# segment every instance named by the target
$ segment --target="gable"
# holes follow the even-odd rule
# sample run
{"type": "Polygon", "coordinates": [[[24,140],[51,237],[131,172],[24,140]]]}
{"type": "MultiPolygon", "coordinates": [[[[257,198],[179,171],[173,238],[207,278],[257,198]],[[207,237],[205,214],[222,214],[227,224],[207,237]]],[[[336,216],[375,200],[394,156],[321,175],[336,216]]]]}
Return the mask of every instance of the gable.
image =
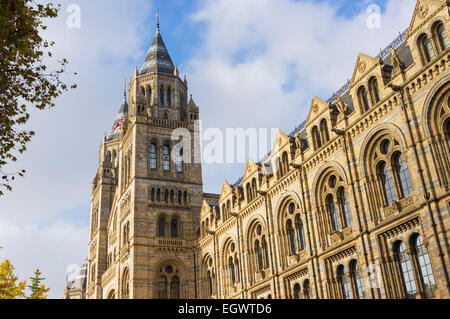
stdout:
{"type": "Polygon", "coordinates": [[[219,197],[219,201],[221,201],[229,195],[232,191],[232,189],[229,183],[225,180],[223,184],[221,192],[219,197]]]}
{"type": "Polygon", "coordinates": [[[416,4],[411,21],[408,30],[407,38],[414,33],[423,26],[424,22],[431,18],[433,13],[447,5],[445,0],[419,0],[416,4]]]}
{"type": "Polygon", "coordinates": [[[315,121],[323,112],[329,110],[330,108],[330,104],[316,96],[314,96],[312,100],[305,127],[306,126],[315,121]]]}
{"type": "Polygon", "coordinates": [[[279,152],[281,148],[285,145],[290,142],[290,138],[284,133],[280,130],[278,130],[271,153],[271,157],[279,152]]]}
{"type": "Polygon", "coordinates": [[[363,53],[359,53],[358,56],[355,66],[351,81],[350,82],[350,88],[351,88],[355,85],[363,78],[373,71],[373,70],[376,66],[381,64],[382,62],[381,60],[370,56],[363,53]]]}
{"type": "Polygon", "coordinates": [[[253,174],[253,173],[259,169],[259,167],[250,157],[247,162],[247,163],[244,175],[242,179],[244,181],[253,174]]]}

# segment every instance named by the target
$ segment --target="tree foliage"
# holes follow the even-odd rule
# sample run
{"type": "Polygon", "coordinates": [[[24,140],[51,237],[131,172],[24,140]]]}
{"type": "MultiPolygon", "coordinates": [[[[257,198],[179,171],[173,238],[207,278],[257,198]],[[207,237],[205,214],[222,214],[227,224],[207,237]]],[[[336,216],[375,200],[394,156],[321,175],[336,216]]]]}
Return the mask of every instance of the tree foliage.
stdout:
{"type": "Polygon", "coordinates": [[[45,285],[41,284],[41,282],[46,279],[42,277],[40,277],[41,273],[38,267],[35,272],[33,277],[30,277],[31,283],[32,284],[28,286],[29,290],[30,288],[31,294],[28,298],[29,299],[47,299],[48,295],[46,294],[50,289],[51,288],[46,288],[45,285]]]}
{"type": "Polygon", "coordinates": [[[25,294],[24,290],[26,286],[26,281],[21,282],[17,283],[18,279],[14,274],[14,268],[11,264],[9,260],[5,260],[0,266],[0,299],[11,299],[24,298],[25,294]]]}
{"type": "Polygon", "coordinates": [[[18,154],[23,153],[35,132],[28,130],[22,130],[18,128],[28,122],[30,116],[28,108],[35,107],[41,110],[55,106],[54,99],[64,92],[72,88],[76,88],[75,84],[69,86],[62,81],[61,77],[66,71],[68,61],[64,59],[56,61],[56,69],[50,71],[44,60],[52,62],[54,58],[50,50],[54,43],[41,38],[42,31],[48,29],[43,20],[57,17],[60,7],[51,3],[45,4],[39,4],[32,0],[0,0],[0,179],[0,197],[3,193],[3,189],[12,190],[10,183],[18,175],[22,177],[26,170],[10,173],[3,172],[2,167],[11,162],[16,162],[18,154]]]}

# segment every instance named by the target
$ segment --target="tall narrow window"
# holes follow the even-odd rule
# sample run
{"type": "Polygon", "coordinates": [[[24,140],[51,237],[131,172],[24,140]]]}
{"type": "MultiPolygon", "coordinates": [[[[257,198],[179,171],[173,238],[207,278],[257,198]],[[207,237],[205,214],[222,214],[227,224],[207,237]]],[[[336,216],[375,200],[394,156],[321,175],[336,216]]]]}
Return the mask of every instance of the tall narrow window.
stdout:
{"type": "Polygon", "coordinates": [[[175,276],[171,278],[170,289],[170,295],[171,299],[179,299],[180,297],[180,281],[178,277],[176,276],[175,276]]]}
{"type": "Polygon", "coordinates": [[[231,283],[234,286],[236,282],[235,271],[234,266],[234,262],[232,257],[230,255],[229,260],[229,267],[231,283]]]}
{"type": "Polygon", "coordinates": [[[296,227],[298,230],[300,241],[300,250],[304,250],[306,247],[305,235],[304,228],[302,221],[300,219],[300,215],[297,215],[296,218],[296,227]]]}
{"type": "Polygon", "coordinates": [[[268,268],[269,266],[269,256],[267,243],[265,237],[263,237],[262,240],[262,248],[264,256],[264,268],[268,268]]]}
{"type": "Polygon", "coordinates": [[[438,37],[440,45],[443,50],[447,49],[449,46],[449,42],[448,38],[447,33],[443,24],[441,23],[440,23],[436,30],[437,32],[438,37]]]}
{"type": "Polygon", "coordinates": [[[372,95],[373,100],[373,104],[377,104],[380,100],[380,96],[378,82],[376,78],[375,77],[371,79],[370,83],[370,87],[372,95]]]}
{"type": "Polygon", "coordinates": [[[171,225],[171,237],[175,238],[178,237],[178,222],[176,218],[174,218],[173,220],[172,218],[171,225]]]}
{"type": "Polygon", "coordinates": [[[176,157],[175,161],[176,171],[179,172],[183,172],[183,148],[181,148],[176,157]]]}
{"type": "Polygon", "coordinates": [[[165,145],[163,147],[162,153],[163,169],[166,171],[170,171],[170,153],[169,146],[165,145]]]}
{"type": "Polygon", "coordinates": [[[310,284],[309,280],[305,280],[303,287],[303,293],[304,299],[310,299],[312,295],[311,296],[310,284]]]}
{"type": "Polygon", "coordinates": [[[178,204],[181,205],[182,203],[182,192],[180,191],[178,191],[178,197],[177,195],[178,199],[178,204]]]}
{"type": "Polygon", "coordinates": [[[418,262],[420,268],[420,272],[424,286],[425,290],[425,294],[427,298],[432,298],[436,296],[435,289],[436,291],[436,284],[432,270],[430,258],[426,247],[424,246],[422,236],[418,236],[415,240],[415,244],[416,254],[418,262]]]}
{"type": "Polygon", "coordinates": [[[174,190],[171,190],[170,195],[170,201],[173,205],[174,203],[174,190]]]}
{"type": "Polygon", "coordinates": [[[300,297],[301,289],[299,284],[298,283],[294,285],[294,290],[293,288],[294,294],[294,299],[301,299],[300,297]]]}
{"type": "Polygon", "coordinates": [[[402,155],[399,153],[397,153],[394,158],[394,163],[399,181],[401,183],[399,183],[403,197],[406,197],[410,195],[413,189],[410,177],[409,169],[403,159],[402,155]]]}
{"type": "Polygon", "coordinates": [[[247,183],[246,188],[247,198],[248,202],[251,202],[253,200],[252,195],[251,184],[249,183],[247,183]]]}
{"type": "Polygon", "coordinates": [[[168,297],[167,291],[168,289],[168,284],[167,279],[165,276],[161,276],[158,281],[158,299],[167,299],[168,297]]]}
{"type": "Polygon", "coordinates": [[[355,291],[357,295],[355,297],[358,299],[365,299],[365,293],[364,280],[360,271],[359,270],[358,264],[356,260],[351,264],[351,276],[354,282],[355,290],[355,291]]]}
{"type": "Polygon", "coordinates": [[[162,86],[160,89],[160,97],[159,95],[160,99],[160,104],[163,105],[164,103],[164,89],[162,86]]]}
{"type": "Polygon", "coordinates": [[[155,190],[153,187],[151,190],[151,201],[154,202],[155,202],[155,190]]]}
{"type": "Polygon", "coordinates": [[[344,215],[345,227],[348,227],[352,225],[352,213],[351,213],[349,200],[343,187],[339,191],[339,201],[343,215],[344,215]]]}
{"type": "Polygon", "coordinates": [[[286,230],[289,242],[290,252],[291,254],[295,254],[297,251],[297,240],[295,231],[291,221],[290,219],[287,221],[286,230]]]}
{"type": "Polygon", "coordinates": [[[127,270],[125,270],[122,281],[122,299],[128,299],[129,297],[129,271],[127,270]]]}
{"type": "Polygon", "coordinates": [[[324,143],[328,142],[330,140],[329,135],[327,121],[324,119],[323,119],[320,124],[320,130],[322,138],[324,143]]]}
{"type": "Polygon", "coordinates": [[[256,179],[253,179],[252,182],[252,188],[253,194],[253,198],[256,198],[257,196],[257,184],[256,179]]]}
{"type": "Polygon", "coordinates": [[[164,201],[167,205],[169,202],[169,193],[167,189],[164,191],[164,201]]]}
{"type": "Polygon", "coordinates": [[[427,63],[435,59],[435,54],[433,46],[431,41],[425,36],[423,36],[422,41],[421,41],[424,54],[425,60],[427,63]]]}
{"type": "Polygon", "coordinates": [[[331,219],[333,232],[334,231],[337,231],[341,229],[340,220],[339,214],[334,203],[334,200],[332,195],[328,195],[326,199],[326,203],[327,209],[331,219]]]}
{"type": "Polygon", "coordinates": [[[183,201],[185,205],[187,204],[188,200],[187,191],[184,191],[183,196],[183,201]]]}
{"type": "Polygon", "coordinates": [[[169,86],[167,89],[167,102],[170,107],[172,104],[171,88],[169,86]]]}
{"type": "Polygon", "coordinates": [[[254,246],[255,252],[257,258],[257,262],[258,270],[260,271],[264,268],[263,265],[263,259],[262,252],[261,248],[260,243],[259,241],[256,241],[254,246]]]}
{"type": "Polygon", "coordinates": [[[213,283],[211,271],[208,270],[207,274],[208,286],[208,291],[210,298],[213,294],[213,283]]]}
{"type": "Polygon", "coordinates": [[[159,188],[158,187],[157,192],[156,198],[157,202],[160,202],[161,200],[161,192],[159,188]]]}
{"type": "Polygon", "coordinates": [[[289,163],[288,156],[287,152],[284,152],[282,156],[283,175],[286,175],[288,173],[289,169],[289,163]]]}
{"type": "Polygon", "coordinates": [[[404,285],[406,290],[407,298],[410,299],[416,299],[417,289],[414,277],[414,273],[409,255],[406,253],[406,249],[404,244],[400,242],[397,245],[397,258],[399,265],[400,271],[402,275],[404,285]]]}
{"type": "Polygon", "coordinates": [[[239,266],[239,261],[237,257],[235,260],[235,265],[236,281],[239,282],[240,282],[239,266]]]}
{"type": "Polygon", "coordinates": [[[150,168],[154,170],[158,169],[157,168],[157,145],[152,143],[150,147],[150,168]]]}
{"type": "Polygon", "coordinates": [[[364,112],[368,111],[370,107],[367,90],[363,87],[362,87],[359,92],[361,103],[363,111],[364,112]]]}
{"type": "Polygon", "coordinates": [[[379,172],[381,185],[383,190],[386,202],[387,205],[391,205],[394,200],[396,200],[395,186],[394,185],[392,176],[385,162],[381,162],[379,166],[379,172]]]}
{"type": "Polygon", "coordinates": [[[314,126],[312,130],[313,144],[315,145],[315,149],[317,149],[321,148],[322,144],[322,142],[320,134],[318,129],[317,126],[314,126]]]}
{"type": "Polygon", "coordinates": [[[344,272],[344,268],[341,264],[338,269],[337,271],[338,281],[340,284],[342,292],[343,299],[352,299],[351,286],[351,285],[347,277],[344,272]]]}
{"type": "Polygon", "coordinates": [[[158,225],[158,233],[159,237],[165,237],[165,230],[166,222],[165,218],[161,217],[163,218],[159,218],[158,225]]]}

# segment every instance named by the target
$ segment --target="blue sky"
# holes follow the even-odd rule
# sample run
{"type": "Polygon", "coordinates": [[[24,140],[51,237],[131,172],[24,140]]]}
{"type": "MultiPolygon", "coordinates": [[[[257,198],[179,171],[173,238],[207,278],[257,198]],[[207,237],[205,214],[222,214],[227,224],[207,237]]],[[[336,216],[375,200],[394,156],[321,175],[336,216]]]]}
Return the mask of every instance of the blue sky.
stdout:
{"type": "MultiPolygon", "coordinates": [[[[375,55],[408,26],[415,2],[411,0],[349,1],[328,0],[312,1],[266,0],[133,0],[68,0],[62,1],[63,7],[59,18],[51,22],[46,37],[56,40],[55,55],[69,59],[72,71],[76,71],[79,88],[59,98],[55,109],[33,113],[29,125],[38,133],[31,143],[28,151],[20,159],[20,165],[27,169],[27,175],[14,183],[14,192],[0,198],[0,247],[0,260],[10,258],[21,278],[26,279],[38,265],[46,277],[53,298],[61,297],[64,285],[65,270],[68,265],[82,263],[87,254],[91,182],[97,169],[98,147],[104,133],[109,131],[122,101],[124,79],[131,77],[136,66],[141,66],[154,35],[157,8],[161,15],[161,31],[174,63],[178,65],[182,77],[186,74],[191,94],[200,108],[204,127],[230,128],[278,128],[287,133],[306,118],[312,97],[316,95],[325,100],[351,76],[358,52],[375,55]],[[81,9],[81,29],[68,29],[66,24],[68,4],[78,4],[81,9]],[[367,27],[367,6],[378,3],[381,10],[381,28],[371,29],[367,27]]],[[[220,192],[223,181],[235,182],[244,172],[245,163],[203,165],[204,192],[220,192]]]]}

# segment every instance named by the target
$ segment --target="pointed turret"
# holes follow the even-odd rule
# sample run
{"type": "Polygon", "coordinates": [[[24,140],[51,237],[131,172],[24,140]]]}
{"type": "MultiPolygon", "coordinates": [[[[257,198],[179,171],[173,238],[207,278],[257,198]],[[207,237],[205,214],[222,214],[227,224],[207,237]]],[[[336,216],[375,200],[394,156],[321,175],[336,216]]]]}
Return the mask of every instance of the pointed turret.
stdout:
{"type": "Polygon", "coordinates": [[[157,30],[151,46],[148,52],[144,63],[140,71],[140,75],[151,73],[162,73],[166,74],[173,75],[175,68],[164,42],[160,33],[159,22],[158,18],[157,30]]]}

